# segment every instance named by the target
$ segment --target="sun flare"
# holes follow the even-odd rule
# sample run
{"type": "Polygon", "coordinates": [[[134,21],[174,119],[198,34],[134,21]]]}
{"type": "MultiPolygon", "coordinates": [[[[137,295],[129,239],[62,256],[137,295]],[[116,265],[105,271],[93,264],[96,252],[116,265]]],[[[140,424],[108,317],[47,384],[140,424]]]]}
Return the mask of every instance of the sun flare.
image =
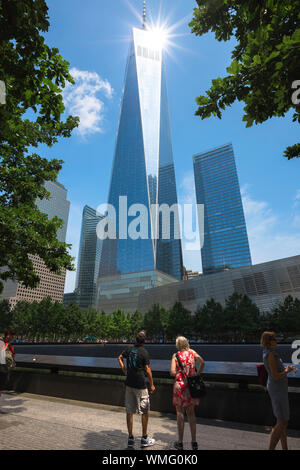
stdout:
{"type": "MultiPolygon", "coordinates": [[[[154,19],[150,10],[146,8],[146,3],[144,0],[144,5],[143,12],[137,10],[133,5],[132,0],[125,0],[127,4],[138,20],[141,26],[139,26],[152,34],[150,36],[151,40],[151,44],[156,48],[160,50],[165,54],[169,56],[178,64],[178,61],[174,50],[178,49],[188,51],[178,44],[176,38],[189,34],[185,32],[178,33],[178,29],[185,25],[190,19],[190,15],[180,19],[175,22],[173,20],[174,12],[169,10],[163,14],[162,7],[162,0],[161,1],[157,17],[154,19]]],[[[125,41],[130,41],[132,37],[126,37],[125,41]]],[[[139,0],[140,4],[142,5],[141,0],[139,0]]],[[[132,27],[131,23],[128,27],[132,27]]]]}
{"type": "Polygon", "coordinates": [[[164,49],[166,47],[168,40],[168,32],[167,30],[163,28],[158,26],[154,26],[154,27],[145,28],[149,31],[150,35],[150,38],[152,45],[156,48],[164,49]]]}

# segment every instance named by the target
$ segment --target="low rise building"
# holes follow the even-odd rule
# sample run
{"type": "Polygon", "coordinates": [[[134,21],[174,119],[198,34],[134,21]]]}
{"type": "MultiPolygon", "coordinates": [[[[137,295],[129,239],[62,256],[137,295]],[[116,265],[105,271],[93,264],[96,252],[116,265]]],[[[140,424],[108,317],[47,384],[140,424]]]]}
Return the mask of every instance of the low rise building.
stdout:
{"type": "Polygon", "coordinates": [[[226,299],[235,292],[247,295],[258,307],[262,313],[270,311],[273,307],[283,302],[285,298],[289,295],[300,300],[300,255],[241,268],[232,269],[222,272],[213,274],[205,275],[191,279],[157,287],[152,289],[145,290],[139,294],[139,300],[137,308],[144,313],[148,311],[154,303],[162,306],[168,308],[172,307],[176,301],[180,301],[187,308],[194,313],[198,306],[202,306],[211,298],[225,306],[226,299]]]}

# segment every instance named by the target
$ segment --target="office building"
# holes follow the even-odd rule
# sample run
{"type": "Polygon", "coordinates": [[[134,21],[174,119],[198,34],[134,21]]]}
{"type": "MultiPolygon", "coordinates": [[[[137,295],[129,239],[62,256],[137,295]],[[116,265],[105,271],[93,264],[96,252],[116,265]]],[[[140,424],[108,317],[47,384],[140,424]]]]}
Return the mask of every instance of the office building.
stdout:
{"type": "Polygon", "coordinates": [[[102,246],[102,241],[97,236],[96,230],[99,222],[103,217],[97,213],[94,209],[86,205],[83,210],[81,231],[76,280],[76,286],[75,291],[76,295],[74,298],[76,302],[83,310],[87,310],[88,308],[93,306],[96,289],[96,284],[99,273],[99,268],[102,246]]]}
{"type": "Polygon", "coordinates": [[[122,104],[117,137],[108,202],[119,215],[121,209],[125,227],[117,218],[116,227],[116,239],[108,238],[104,240],[100,266],[100,277],[98,283],[98,299],[100,298],[103,285],[107,285],[106,278],[117,276],[117,283],[120,290],[120,281],[126,292],[128,276],[135,273],[136,285],[141,287],[140,277],[150,276],[151,282],[157,282],[159,276],[156,272],[169,276],[168,281],[182,280],[183,271],[181,244],[179,230],[178,209],[174,206],[170,213],[170,232],[166,234],[159,206],[165,204],[170,208],[177,203],[177,197],[167,96],[165,71],[163,59],[163,46],[154,32],[147,28],[144,22],[144,29],[133,28],[133,35],[128,58],[122,104]],[[144,230],[139,237],[134,238],[130,236],[129,229],[140,208],[130,213],[130,208],[135,208],[137,204],[145,209],[143,216],[144,230]],[[126,198],[128,213],[124,215],[119,198],[126,198]]]}
{"type": "Polygon", "coordinates": [[[154,303],[164,307],[167,309],[172,307],[176,301],[180,301],[184,306],[192,312],[196,311],[198,306],[202,307],[208,300],[213,299],[225,306],[226,299],[235,292],[239,294],[246,295],[257,305],[261,312],[268,312],[274,307],[283,302],[285,298],[289,295],[300,300],[300,255],[258,264],[246,267],[237,268],[221,272],[208,275],[203,275],[196,278],[167,285],[144,291],[140,293],[137,307],[141,312],[145,313],[151,308],[154,303]]]}
{"type": "Polygon", "coordinates": [[[183,272],[184,272],[183,276],[183,280],[187,280],[197,278],[203,274],[197,271],[193,272],[192,270],[186,270],[185,266],[183,272]]]}
{"type": "MultiPolygon", "coordinates": [[[[20,282],[9,280],[5,283],[3,292],[0,299],[8,299],[13,308],[18,301],[24,300],[29,302],[40,301],[44,298],[49,296],[54,301],[63,302],[64,290],[66,273],[65,269],[61,269],[61,276],[50,271],[46,266],[43,260],[37,255],[28,254],[32,260],[34,265],[34,269],[40,279],[40,283],[38,287],[34,289],[27,288],[20,282]]],[[[57,182],[47,181],[44,186],[50,194],[50,199],[37,199],[36,204],[41,212],[48,215],[50,221],[55,215],[63,221],[63,227],[58,230],[57,237],[60,242],[65,242],[68,220],[70,203],[67,199],[67,190],[63,185],[57,182]]]]}
{"type": "Polygon", "coordinates": [[[251,257],[238,177],[232,144],[228,144],[194,156],[193,161],[197,204],[204,204],[204,243],[201,250],[203,275],[210,274],[230,269],[251,265],[251,257]]]}
{"type": "Polygon", "coordinates": [[[63,304],[66,308],[69,304],[73,303],[77,303],[77,295],[76,291],[69,293],[65,293],[63,299],[63,304]]]}

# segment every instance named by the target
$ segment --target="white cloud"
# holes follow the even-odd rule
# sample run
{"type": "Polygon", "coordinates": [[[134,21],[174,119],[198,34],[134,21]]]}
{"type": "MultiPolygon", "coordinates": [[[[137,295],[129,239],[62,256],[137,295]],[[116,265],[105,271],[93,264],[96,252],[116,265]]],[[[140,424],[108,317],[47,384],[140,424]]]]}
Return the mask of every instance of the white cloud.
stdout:
{"type": "MultiPolygon", "coordinates": [[[[245,185],[241,190],[242,197],[247,229],[253,265],[300,254],[300,239],[299,235],[300,219],[300,190],[297,191],[294,200],[291,201],[290,209],[283,215],[275,212],[271,205],[267,201],[258,200],[253,197],[249,186],[245,185]]],[[[191,172],[184,175],[179,187],[179,198],[181,203],[195,203],[196,199],[193,173],[191,172]]],[[[184,265],[189,269],[201,271],[201,252],[189,251],[185,250],[185,244],[183,239],[183,253],[184,265]]]]}
{"type": "Polygon", "coordinates": [[[241,188],[241,192],[245,216],[247,224],[248,236],[251,232],[251,238],[254,239],[261,237],[263,237],[276,225],[277,219],[271,208],[269,206],[267,202],[261,201],[256,200],[252,198],[249,192],[249,188],[246,184],[245,186],[241,188]]]}
{"type": "MultiPolygon", "coordinates": [[[[252,258],[252,263],[256,264],[296,255],[300,255],[300,239],[298,231],[293,230],[292,218],[293,206],[292,200],[290,212],[284,216],[275,213],[273,209],[267,202],[256,200],[251,196],[248,185],[246,185],[241,190],[245,215],[248,234],[252,258]]],[[[298,194],[300,200],[300,191],[298,194]]]]}
{"type": "Polygon", "coordinates": [[[82,136],[103,132],[103,126],[105,107],[104,102],[99,97],[99,95],[104,96],[109,99],[113,96],[113,90],[110,84],[107,80],[103,80],[96,72],[91,72],[79,70],[73,67],[70,72],[75,81],[75,85],[69,84],[68,83],[63,93],[64,101],[67,111],[74,116],[79,116],[80,120],[80,124],[76,131],[82,136]]]}
{"type": "Polygon", "coordinates": [[[181,200],[180,199],[181,204],[196,204],[196,198],[195,185],[194,176],[193,172],[189,172],[187,173],[186,173],[181,182],[179,188],[180,192],[181,200]]]}

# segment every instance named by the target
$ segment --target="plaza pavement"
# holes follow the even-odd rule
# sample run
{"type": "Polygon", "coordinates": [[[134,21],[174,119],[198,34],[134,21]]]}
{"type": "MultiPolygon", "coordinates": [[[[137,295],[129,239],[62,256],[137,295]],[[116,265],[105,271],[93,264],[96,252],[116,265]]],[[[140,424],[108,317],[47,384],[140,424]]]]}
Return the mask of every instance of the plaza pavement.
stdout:
{"type": "MultiPolygon", "coordinates": [[[[0,450],[125,450],[127,445],[127,433],[124,408],[28,394],[20,394],[13,392],[5,392],[0,399],[0,450]]],[[[200,450],[264,450],[268,447],[270,427],[250,425],[213,420],[197,419],[197,437],[200,450]]],[[[176,439],[176,416],[151,412],[149,423],[148,434],[156,439],[157,443],[148,450],[173,450],[173,444],[176,439]]],[[[291,450],[300,450],[300,431],[289,431],[289,445],[291,450]]],[[[136,449],[140,449],[140,441],[141,429],[139,416],[134,416],[134,433],[136,437],[136,449]]],[[[191,450],[189,424],[186,423],[184,449],[191,450]]]]}

